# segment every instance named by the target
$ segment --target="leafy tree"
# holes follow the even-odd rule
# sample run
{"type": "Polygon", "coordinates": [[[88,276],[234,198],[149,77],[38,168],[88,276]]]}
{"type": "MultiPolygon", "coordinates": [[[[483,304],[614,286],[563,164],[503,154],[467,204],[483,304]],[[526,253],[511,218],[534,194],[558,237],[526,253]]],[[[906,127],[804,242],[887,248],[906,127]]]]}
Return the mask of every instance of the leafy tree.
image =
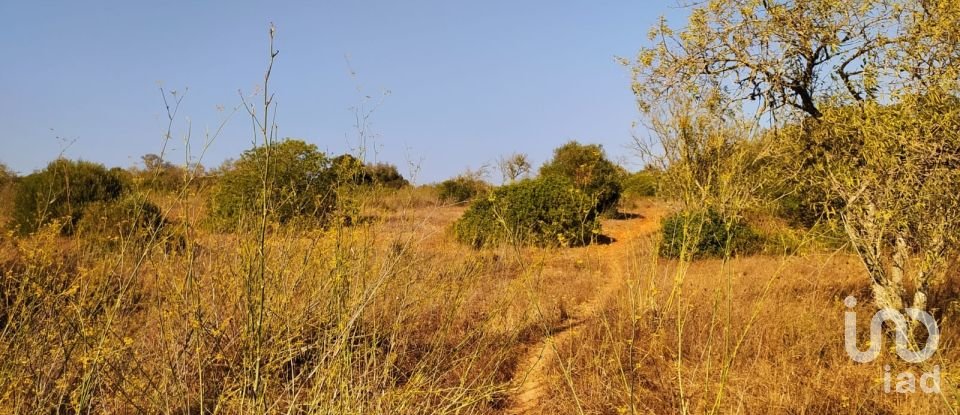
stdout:
{"type": "Polygon", "coordinates": [[[259,216],[265,206],[268,217],[280,223],[284,223],[299,217],[311,218],[323,221],[332,213],[336,205],[336,195],[334,188],[335,173],[328,158],[313,145],[299,140],[287,139],[245,151],[239,159],[226,168],[218,182],[210,204],[211,216],[217,226],[228,227],[243,223],[244,218],[259,216]]]}
{"type": "Polygon", "coordinates": [[[672,29],[664,19],[649,33],[654,46],[642,49],[634,61],[623,61],[633,66],[634,77],[633,88],[642,109],[650,109],[672,92],[691,93],[705,98],[712,95],[707,92],[723,87],[727,101],[757,100],[766,113],[782,109],[795,109],[815,118],[822,116],[821,108],[831,95],[859,101],[882,97],[886,90],[912,85],[930,85],[931,80],[957,78],[960,56],[956,46],[960,37],[960,5],[952,0],[909,1],[847,0],[707,0],[692,9],[687,26],[680,30],[672,29]]]}
{"type": "MultiPolygon", "coordinates": [[[[783,147],[794,147],[793,158],[803,162],[798,168],[815,185],[825,190],[823,206],[836,203],[842,224],[871,278],[875,303],[879,308],[903,311],[907,307],[926,309],[928,288],[941,274],[946,256],[957,251],[955,218],[960,205],[954,190],[960,185],[955,174],[957,120],[954,100],[960,90],[960,2],[949,0],[909,1],[841,0],[709,0],[693,8],[687,27],[676,32],[663,21],[650,32],[655,46],[641,50],[633,64],[634,76],[633,88],[641,109],[650,115],[666,97],[680,95],[721,119],[742,109],[746,100],[757,100],[758,117],[783,147]],[[915,287],[909,296],[906,286],[915,287]]],[[[747,134],[762,129],[760,121],[740,129],[747,134]]]]}
{"type": "Polygon", "coordinates": [[[556,176],[565,177],[588,196],[596,200],[597,210],[602,213],[614,209],[620,197],[621,187],[620,180],[621,170],[614,164],[608,160],[601,145],[595,144],[584,145],[575,141],[571,141],[554,150],[553,159],[549,161],[540,168],[540,176],[556,176]]]}
{"type": "Polygon", "coordinates": [[[583,245],[589,243],[599,232],[598,212],[592,198],[583,193],[568,179],[561,176],[547,176],[536,179],[529,179],[497,188],[488,197],[475,200],[462,218],[454,224],[454,233],[459,241],[478,248],[506,242],[520,245],[561,246],[583,245]]]}
{"type": "Polygon", "coordinates": [[[955,96],[931,93],[921,96],[902,96],[896,104],[888,105],[868,100],[863,106],[826,108],[820,121],[805,130],[793,130],[803,138],[795,141],[798,153],[807,156],[800,159],[799,167],[810,184],[824,189],[842,202],[837,211],[849,239],[856,249],[873,281],[873,293],[878,306],[901,310],[907,307],[925,309],[931,285],[944,280],[948,263],[956,257],[960,242],[960,196],[956,191],[960,186],[960,102],[955,96]],[[908,295],[907,285],[914,287],[912,295],[908,295]]]}
{"type": "Polygon", "coordinates": [[[103,165],[89,162],[59,159],[52,162],[43,170],[23,177],[18,186],[14,201],[13,221],[21,233],[33,232],[43,225],[55,219],[66,219],[63,231],[69,233],[73,231],[74,226],[82,215],[84,206],[91,203],[117,199],[125,189],[125,184],[118,170],[107,170],[103,165]]]}

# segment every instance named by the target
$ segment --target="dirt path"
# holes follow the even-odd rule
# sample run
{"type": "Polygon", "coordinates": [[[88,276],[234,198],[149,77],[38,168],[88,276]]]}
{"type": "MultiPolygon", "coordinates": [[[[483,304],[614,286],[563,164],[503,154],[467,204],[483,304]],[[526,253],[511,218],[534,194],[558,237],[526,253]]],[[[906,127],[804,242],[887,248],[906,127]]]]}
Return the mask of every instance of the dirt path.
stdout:
{"type": "Polygon", "coordinates": [[[529,350],[514,375],[515,393],[511,400],[512,404],[505,413],[509,414],[536,414],[544,394],[547,377],[547,370],[556,359],[556,345],[566,342],[576,333],[581,324],[588,321],[596,316],[600,308],[615,291],[625,277],[623,266],[634,242],[638,239],[653,233],[659,229],[660,220],[667,210],[662,206],[648,205],[625,213],[628,218],[603,221],[603,233],[614,240],[608,244],[588,247],[588,255],[597,257],[604,266],[603,278],[597,280],[595,295],[572,310],[569,321],[565,325],[566,329],[551,334],[529,350]]]}

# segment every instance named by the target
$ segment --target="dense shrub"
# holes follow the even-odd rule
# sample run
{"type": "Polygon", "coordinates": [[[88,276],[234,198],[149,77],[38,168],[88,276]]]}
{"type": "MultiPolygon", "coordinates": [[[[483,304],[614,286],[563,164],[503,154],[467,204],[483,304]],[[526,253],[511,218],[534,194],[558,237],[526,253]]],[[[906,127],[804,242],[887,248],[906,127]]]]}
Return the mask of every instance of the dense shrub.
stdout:
{"type": "Polygon", "coordinates": [[[540,170],[540,176],[549,176],[554,175],[564,177],[571,181],[588,196],[595,199],[598,211],[603,213],[614,209],[621,195],[621,169],[607,159],[601,145],[596,144],[584,145],[575,141],[571,141],[566,144],[554,150],[554,158],[542,166],[540,170]]]}
{"type": "Polygon", "coordinates": [[[371,178],[374,184],[388,188],[398,189],[409,185],[409,183],[399,172],[397,166],[386,163],[376,163],[366,165],[366,172],[371,178]]]}
{"type": "Polygon", "coordinates": [[[17,179],[15,173],[7,168],[7,167],[0,162],[0,228],[5,227],[7,224],[13,209],[15,183],[17,179]]]}
{"type": "Polygon", "coordinates": [[[16,177],[16,174],[11,170],[4,164],[0,163],[0,186],[4,186],[8,185],[12,183],[16,177]]]}
{"type": "Polygon", "coordinates": [[[625,175],[622,181],[623,194],[636,197],[648,197],[657,195],[658,179],[658,172],[654,170],[643,170],[638,172],[632,173],[625,175]]]}
{"type": "Polygon", "coordinates": [[[82,214],[85,206],[91,203],[112,200],[120,196],[125,187],[122,175],[116,170],[107,170],[103,165],[82,161],[73,161],[59,158],[42,170],[24,177],[20,181],[15,195],[13,217],[14,224],[21,233],[33,232],[49,221],[56,219],[64,219],[64,233],[71,233],[82,214]]]}
{"type": "Polygon", "coordinates": [[[550,176],[542,178],[525,180],[498,188],[487,197],[477,199],[454,226],[454,234],[459,241],[478,248],[503,242],[544,246],[561,246],[582,245],[590,242],[599,232],[598,213],[592,199],[574,186],[570,181],[558,176],[550,176]]]}
{"type": "Polygon", "coordinates": [[[362,161],[350,154],[342,154],[342,155],[332,158],[330,163],[334,177],[338,184],[367,185],[372,183],[372,177],[368,174],[362,161]]]}
{"type": "Polygon", "coordinates": [[[301,218],[325,221],[336,207],[336,194],[334,190],[335,176],[329,159],[313,145],[299,140],[285,140],[246,151],[241,155],[240,159],[225,167],[210,200],[210,214],[214,225],[221,228],[231,228],[252,217],[259,217],[265,201],[269,218],[280,223],[285,223],[295,218],[301,218]]]}
{"type": "Polygon", "coordinates": [[[163,191],[175,191],[181,189],[187,182],[188,176],[188,171],[183,167],[172,164],[156,154],[147,154],[141,157],[144,165],[143,170],[136,169],[132,172],[136,182],[140,188],[163,191]]]}
{"type": "Polygon", "coordinates": [[[663,219],[661,225],[662,238],[660,242],[659,251],[660,256],[668,258],[679,258],[683,252],[687,259],[709,257],[722,257],[757,253],[761,247],[761,241],[757,233],[742,220],[732,220],[724,218],[721,214],[713,210],[693,212],[681,212],[670,215],[663,219]]]}
{"type": "Polygon", "coordinates": [[[465,203],[487,192],[490,188],[489,184],[478,178],[473,177],[469,175],[461,175],[454,178],[443,181],[437,186],[438,196],[441,202],[448,203],[465,203]]]}
{"type": "Polygon", "coordinates": [[[112,241],[122,240],[139,241],[149,240],[155,233],[160,234],[164,229],[166,222],[159,207],[147,200],[142,195],[128,194],[116,200],[95,202],[86,206],[82,216],[77,223],[76,234],[81,236],[112,241]]]}
{"type": "Polygon", "coordinates": [[[331,164],[337,181],[342,184],[365,185],[375,185],[390,188],[398,189],[410,184],[399,172],[396,166],[388,163],[383,163],[365,164],[359,159],[349,154],[343,154],[332,159],[331,164]]]}

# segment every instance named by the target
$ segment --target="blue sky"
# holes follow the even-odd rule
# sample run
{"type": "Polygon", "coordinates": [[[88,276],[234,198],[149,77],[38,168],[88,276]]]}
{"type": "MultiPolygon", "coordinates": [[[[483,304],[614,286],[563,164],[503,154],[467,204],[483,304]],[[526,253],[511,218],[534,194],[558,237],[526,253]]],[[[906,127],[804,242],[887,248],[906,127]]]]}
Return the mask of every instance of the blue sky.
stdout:
{"type": "MultiPolygon", "coordinates": [[[[647,30],[662,14],[677,25],[684,14],[670,1],[452,1],[184,2],[78,2],[12,1],[0,3],[0,56],[4,56],[0,78],[0,162],[25,175],[61,154],[120,167],[134,165],[142,154],[161,152],[166,121],[158,86],[187,92],[176,123],[169,159],[183,163],[183,136],[191,125],[193,152],[199,151],[206,129],[214,129],[239,101],[238,89],[248,93],[263,81],[269,22],[276,24],[278,56],[271,84],[278,105],[279,136],[302,138],[331,153],[342,153],[356,146],[352,107],[390,91],[371,118],[378,151],[367,158],[396,163],[404,173],[410,161],[420,166],[417,182],[436,181],[493,161],[499,154],[527,152],[537,165],[548,159],[553,148],[571,139],[602,143],[611,157],[636,169],[637,157],[630,149],[632,122],[639,118],[630,90],[628,70],[615,62],[614,56],[632,57],[647,41],[647,30]]],[[[213,167],[251,146],[250,122],[244,113],[236,113],[209,148],[201,163],[213,167]]]]}

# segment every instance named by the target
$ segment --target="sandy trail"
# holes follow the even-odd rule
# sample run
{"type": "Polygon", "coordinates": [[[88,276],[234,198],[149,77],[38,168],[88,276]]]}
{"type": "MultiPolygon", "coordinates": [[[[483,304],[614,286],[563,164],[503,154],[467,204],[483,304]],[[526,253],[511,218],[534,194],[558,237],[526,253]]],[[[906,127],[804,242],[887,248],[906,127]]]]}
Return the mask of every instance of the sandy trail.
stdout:
{"type": "Polygon", "coordinates": [[[564,324],[565,328],[548,335],[538,344],[529,350],[516,370],[513,381],[516,391],[511,400],[512,404],[506,411],[507,414],[537,414],[544,393],[548,369],[556,359],[556,345],[569,341],[582,325],[597,316],[600,308],[614,293],[626,276],[623,267],[634,243],[638,240],[657,231],[666,209],[655,205],[647,205],[625,213],[627,218],[606,220],[602,223],[604,235],[611,237],[614,241],[605,245],[597,245],[589,247],[588,255],[597,256],[605,268],[601,278],[596,281],[596,288],[592,297],[576,307],[571,311],[569,320],[564,324]]]}

